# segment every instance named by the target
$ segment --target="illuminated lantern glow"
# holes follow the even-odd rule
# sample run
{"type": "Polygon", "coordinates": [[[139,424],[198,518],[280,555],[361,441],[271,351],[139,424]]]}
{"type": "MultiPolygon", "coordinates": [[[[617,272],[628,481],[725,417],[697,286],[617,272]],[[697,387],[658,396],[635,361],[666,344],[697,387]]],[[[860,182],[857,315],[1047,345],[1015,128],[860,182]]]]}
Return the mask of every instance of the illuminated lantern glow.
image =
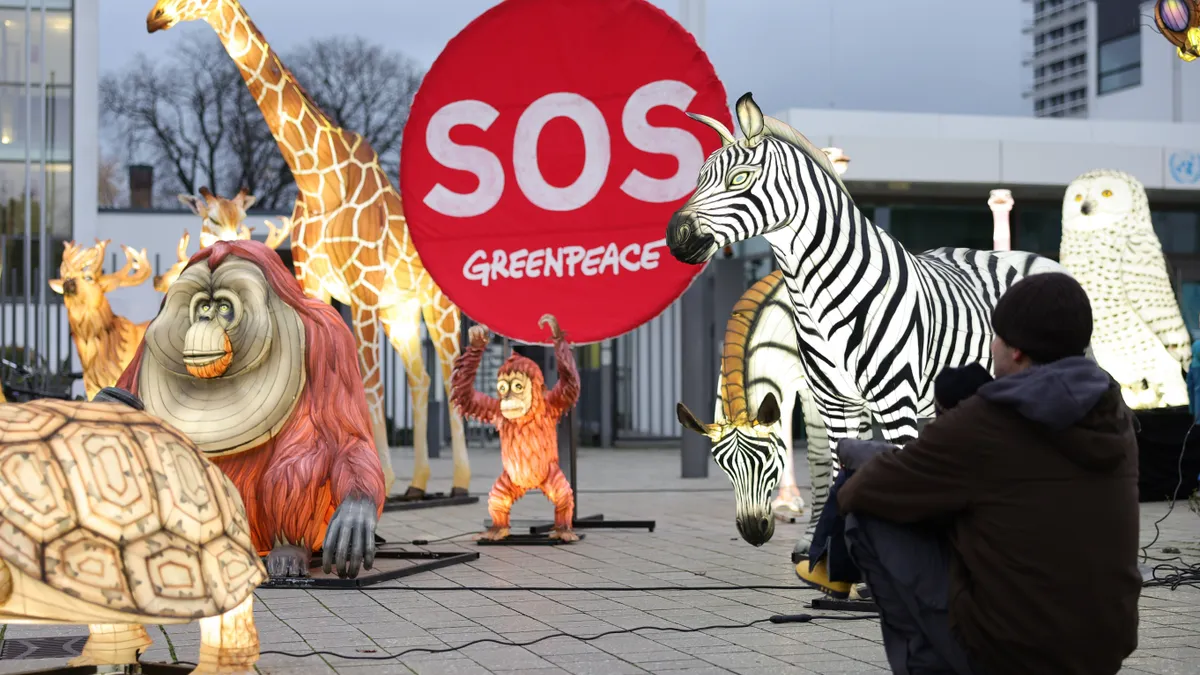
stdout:
{"type": "MultiPolygon", "coordinates": [[[[202,21],[208,23],[240,70],[287,165],[295,177],[299,195],[291,219],[294,266],[308,296],[329,301],[335,297],[351,309],[361,375],[374,426],[374,437],[389,494],[394,478],[385,423],[378,326],[401,356],[410,386],[414,457],[412,479],[402,501],[423,500],[430,475],[428,440],[429,377],[422,354],[420,326],[423,321],[438,358],[448,397],[451,365],[458,354],[461,312],[432,279],[413,245],[399,193],[380,164],[378,152],[360,134],[342,127],[316,104],[268,42],[239,0],[157,0],[146,19],[148,32],[166,31],[183,22],[202,21]],[[329,185],[346,198],[330,199],[329,185]]],[[[452,413],[449,424],[453,459],[452,497],[467,496],[471,477],[462,418],[452,413]]],[[[372,111],[384,115],[395,111],[372,111]]],[[[394,153],[398,148],[380,148],[394,153]]]]}
{"type": "Polygon", "coordinates": [[[114,385],[132,358],[149,322],[135,324],[124,317],[114,315],[105,294],[118,288],[138,286],[150,278],[151,272],[145,248],[140,251],[122,245],[126,258],[125,267],[111,274],[102,274],[106,248],[111,240],[97,241],[93,247],[80,247],[74,241],[65,242],[59,278],[50,280],[49,285],[54,292],[63,295],[71,334],[80,359],[87,398],[92,399],[102,388],[114,385]]]}
{"type": "Polygon", "coordinates": [[[738,299],[726,324],[714,424],[703,424],[681,402],[676,409],[685,428],[712,438],[714,459],[731,480],[735,490],[737,528],[747,542],[759,546],[771,538],[774,526],[761,527],[773,510],[778,518],[802,514],[804,504],[795,480],[792,431],[795,401],[799,398],[807,434],[807,452],[812,490],[812,512],[802,546],[807,547],[828,497],[833,473],[831,450],[826,430],[806,381],[786,295],[782,271],[776,270],[753,285],[738,299]],[[759,423],[768,393],[774,401],[774,392],[779,392],[778,421],[767,426],[759,423]],[[773,501],[770,497],[778,482],[780,491],[773,501]],[[762,447],[770,450],[763,459],[762,447]]]}
{"type": "Polygon", "coordinates": [[[1187,387],[1182,373],[1191,366],[1191,336],[1186,329],[1170,279],[1159,240],[1153,229],[1147,196],[1141,183],[1131,175],[1118,171],[1098,170],[1082,174],[1069,185],[1064,196],[1060,261],[1064,268],[1077,279],[1089,296],[1094,320],[1091,348],[1097,362],[1121,385],[1125,401],[1133,410],[1188,405],[1187,387]]]}
{"type": "Polygon", "coordinates": [[[993,249],[999,251],[1011,250],[1011,244],[1010,213],[1015,203],[1010,190],[1002,189],[991,190],[988,205],[993,213],[994,228],[993,233],[993,249]]]}
{"type": "Polygon", "coordinates": [[[1157,0],[1154,11],[1155,22],[1160,32],[1166,40],[1177,47],[1177,54],[1180,59],[1190,62],[1200,56],[1200,4],[1195,0],[1157,0]]]}
{"type": "Polygon", "coordinates": [[[1160,18],[1163,28],[1175,32],[1182,32],[1186,30],[1190,22],[1191,10],[1187,3],[1183,0],[1159,0],[1156,9],[1156,16],[1160,18]]]}
{"type": "Polygon", "coordinates": [[[116,386],[140,397],[146,410],[188,436],[233,482],[247,502],[253,549],[265,556],[271,576],[307,576],[313,551],[321,549],[326,573],[336,552],[339,577],[356,577],[360,564],[371,564],[374,529],[386,495],[383,472],[372,439],[369,411],[358,374],[353,339],[340,314],[328,304],[307,295],[277,254],[259,241],[219,241],[197,253],[167,293],[159,313],[147,329],[144,342],[116,386]]]}
{"type": "Polygon", "coordinates": [[[233,485],[186,436],[151,415],[120,403],[41,400],[23,404],[0,404],[0,584],[0,603],[7,623],[89,624],[89,636],[80,656],[69,661],[71,666],[133,665],[152,642],[143,625],[200,622],[201,643],[196,673],[251,672],[260,654],[253,614],[254,589],[268,577],[251,544],[245,509],[233,485]]]}

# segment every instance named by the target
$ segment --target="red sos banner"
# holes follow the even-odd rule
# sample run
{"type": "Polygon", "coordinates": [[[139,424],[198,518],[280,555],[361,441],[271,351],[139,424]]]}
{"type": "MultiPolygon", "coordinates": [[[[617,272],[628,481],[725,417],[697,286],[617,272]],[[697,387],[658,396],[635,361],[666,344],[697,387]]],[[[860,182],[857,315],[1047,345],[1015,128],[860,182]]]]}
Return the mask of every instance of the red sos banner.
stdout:
{"type": "Polygon", "coordinates": [[[679,264],[665,248],[665,230],[671,214],[691,195],[705,157],[719,146],[719,138],[684,112],[707,114],[732,127],[725,90],[692,35],[664,12],[644,0],[505,0],[476,19],[451,41],[428,72],[414,100],[402,149],[400,183],[411,235],[424,264],[440,287],[467,315],[503,335],[525,342],[547,344],[550,336],[537,322],[544,313],[554,314],[573,342],[588,343],[616,337],[650,320],[679,297],[702,267],[679,264]]]}

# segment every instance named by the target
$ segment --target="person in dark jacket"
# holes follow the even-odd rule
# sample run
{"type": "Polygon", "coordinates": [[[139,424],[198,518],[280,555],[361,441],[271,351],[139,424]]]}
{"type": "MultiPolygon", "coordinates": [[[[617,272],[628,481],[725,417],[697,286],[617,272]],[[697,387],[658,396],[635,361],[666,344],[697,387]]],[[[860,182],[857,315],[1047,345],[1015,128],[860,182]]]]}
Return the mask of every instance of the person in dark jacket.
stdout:
{"type": "Polygon", "coordinates": [[[1085,355],[1092,331],[1091,307],[1083,288],[1065,273],[1033,274],[1010,287],[994,308],[992,355],[996,380],[981,387],[977,394],[928,424],[915,440],[895,452],[868,453],[852,444],[838,452],[843,467],[856,470],[837,495],[849,550],[880,607],[885,648],[894,673],[916,673],[1104,675],[1116,673],[1137,645],[1138,605],[1142,582],[1137,566],[1139,529],[1137,449],[1132,414],[1123,401],[1119,385],[1085,355]]]}
{"type": "MultiPolygon", "coordinates": [[[[837,509],[837,496],[842,485],[855,473],[851,470],[841,470],[828,494],[827,507],[822,512],[813,536],[813,541],[807,556],[796,560],[796,573],[803,582],[838,599],[849,598],[854,585],[862,580],[861,572],[850,558],[844,538],[845,518],[837,509]]],[[[976,393],[982,385],[993,380],[987,369],[978,363],[960,367],[946,367],[934,378],[934,409],[936,415],[941,415],[976,393]]],[[[842,445],[861,444],[864,452],[881,452],[894,449],[893,445],[884,441],[844,439],[842,445]]]]}

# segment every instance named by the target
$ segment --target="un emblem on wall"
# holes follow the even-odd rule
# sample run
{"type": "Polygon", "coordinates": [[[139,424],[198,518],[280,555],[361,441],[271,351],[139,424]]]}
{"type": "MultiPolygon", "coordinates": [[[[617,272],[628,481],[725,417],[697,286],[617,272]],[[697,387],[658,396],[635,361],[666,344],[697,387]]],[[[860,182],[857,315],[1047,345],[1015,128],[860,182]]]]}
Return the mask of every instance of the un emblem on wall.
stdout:
{"type": "Polygon", "coordinates": [[[1192,152],[1174,152],[1169,156],[1168,165],[1171,176],[1175,183],[1187,185],[1200,183],[1200,154],[1192,152]]]}

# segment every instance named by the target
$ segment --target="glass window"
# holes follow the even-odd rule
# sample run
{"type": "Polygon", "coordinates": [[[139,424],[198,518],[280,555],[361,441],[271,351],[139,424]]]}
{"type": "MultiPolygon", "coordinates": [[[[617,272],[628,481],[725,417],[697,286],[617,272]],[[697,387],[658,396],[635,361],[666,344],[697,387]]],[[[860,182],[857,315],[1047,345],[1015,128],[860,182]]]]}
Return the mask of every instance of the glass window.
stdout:
{"type": "Polygon", "coordinates": [[[1189,254],[1200,253],[1200,235],[1200,214],[1193,211],[1152,211],[1152,220],[1155,231],[1159,238],[1164,251],[1168,253],[1180,253],[1189,254]]]}
{"type": "MultiPolygon", "coordinates": [[[[72,15],[68,12],[46,12],[45,45],[41,44],[41,11],[34,11],[30,17],[30,39],[31,43],[28,73],[31,82],[40,84],[42,67],[44,61],[47,81],[68,85],[72,80],[73,69],[72,54],[72,15]]],[[[25,10],[0,9],[0,82],[24,84],[26,77],[25,30],[25,10]]]]}
{"type": "Polygon", "coordinates": [[[1186,281],[1181,284],[1180,293],[1180,305],[1185,323],[1193,339],[1200,339],[1200,281],[1186,281]]]}
{"type": "Polygon", "coordinates": [[[1061,244],[1061,218],[1062,208],[1058,205],[1031,206],[1019,205],[1014,212],[1013,237],[1012,245],[1014,249],[1033,252],[1056,258],[1061,244]]]}
{"type": "Polygon", "coordinates": [[[1098,52],[1099,71],[1098,76],[1098,92],[1102,94],[1138,85],[1140,84],[1141,48],[1140,33],[1135,33],[1114,39],[1099,45],[1098,52]]]}
{"type": "MultiPolygon", "coordinates": [[[[31,114],[29,134],[31,155],[35,161],[41,157],[42,143],[50,150],[49,159],[59,161],[70,160],[72,151],[72,94],[70,88],[58,87],[50,89],[51,95],[47,100],[42,98],[40,88],[29,88],[32,100],[27,108],[31,114]],[[45,137],[42,130],[43,119],[46,121],[45,137]]],[[[26,133],[26,121],[27,105],[24,86],[0,85],[0,160],[24,160],[27,140],[26,133]]]]}
{"type": "MultiPolygon", "coordinates": [[[[31,204],[31,225],[33,233],[39,230],[43,195],[49,194],[49,202],[46,206],[46,221],[48,231],[54,236],[69,237],[72,232],[72,185],[71,168],[69,164],[51,164],[46,166],[45,183],[49,189],[43,189],[43,178],[40,165],[34,163],[30,180],[31,204]]],[[[24,200],[25,188],[25,167],[23,162],[0,162],[0,235],[24,236],[25,210],[24,200]]]]}
{"type": "Polygon", "coordinates": [[[914,205],[892,205],[890,212],[890,233],[912,252],[917,253],[940,247],[963,247],[987,250],[992,248],[992,215],[989,207],[914,205]]]}
{"type": "MultiPolygon", "coordinates": [[[[24,299],[24,237],[0,235],[0,262],[4,266],[0,272],[0,303],[6,298],[24,299]]],[[[64,248],[63,243],[67,239],[51,237],[48,248],[49,261],[47,279],[57,278],[61,264],[64,248]]],[[[31,242],[31,290],[33,299],[38,298],[40,279],[39,265],[40,255],[40,239],[35,235],[31,242]]],[[[61,302],[61,296],[47,288],[46,297],[49,302],[61,302]]]]}

